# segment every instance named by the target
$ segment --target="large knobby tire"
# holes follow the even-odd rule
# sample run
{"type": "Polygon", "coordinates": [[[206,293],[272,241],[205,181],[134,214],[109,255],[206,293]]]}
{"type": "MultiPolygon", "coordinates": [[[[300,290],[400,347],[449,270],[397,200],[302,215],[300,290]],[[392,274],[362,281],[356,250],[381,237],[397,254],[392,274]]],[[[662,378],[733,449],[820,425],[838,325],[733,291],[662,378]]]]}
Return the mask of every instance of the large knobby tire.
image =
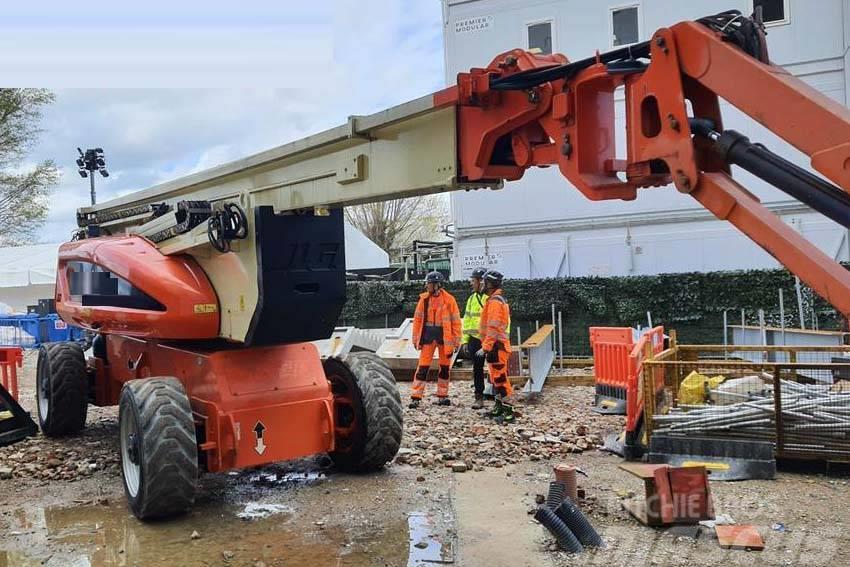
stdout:
{"type": "Polygon", "coordinates": [[[85,426],[88,403],[88,379],[83,351],[78,344],[70,342],[56,342],[42,345],[39,350],[36,381],[36,394],[40,426],[43,433],[49,437],[57,437],[78,432],[85,426]]]}
{"type": "Polygon", "coordinates": [[[328,359],[324,366],[326,375],[331,384],[335,400],[335,450],[330,455],[338,469],[350,472],[368,472],[378,470],[394,458],[400,447],[403,431],[402,404],[394,376],[385,362],[373,353],[351,353],[341,359],[335,358],[328,359]]]}
{"type": "Polygon", "coordinates": [[[158,377],[127,381],[122,388],[119,408],[121,467],[126,497],[134,516],[143,520],[172,516],[186,511],[193,505],[198,481],[198,455],[195,428],[189,400],[181,382],[174,377],[158,377]]]}

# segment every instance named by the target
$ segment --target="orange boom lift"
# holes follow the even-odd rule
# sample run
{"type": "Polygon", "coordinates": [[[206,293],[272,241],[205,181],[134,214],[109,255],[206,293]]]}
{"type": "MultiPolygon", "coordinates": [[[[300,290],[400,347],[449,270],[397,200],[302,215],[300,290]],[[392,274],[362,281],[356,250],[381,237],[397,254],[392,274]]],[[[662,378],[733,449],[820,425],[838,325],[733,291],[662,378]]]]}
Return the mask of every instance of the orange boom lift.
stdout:
{"type": "Polygon", "coordinates": [[[362,471],[378,469],[395,456],[402,436],[401,402],[390,372],[375,355],[355,354],[322,362],[311,340],[329,337],[346,298],[342,206],[462,189],[497,188],[535,166],[557,166],[567,181],[592,200],[636,199],[638,189],[671,184],[749,236],[845,315],[850,314],[850,274],[771,213],[730,175],[731,163],[740,166],[850,228],[850,112],[769,62],[762,25],[733,11],[659,30],[646,42],[571,63],[564,55],[541,56],[517,49],[497,56],[488,67],[459,74],[456,86],[370,116],[352,116],[346,125],[212,169],[78,211],[79,238],[60,247],[55,305],[64,320],[97,333],[90,360],[72,344],[48,344],[40,352],[37,383],[40,424],[46,435],[67,435],[84,427],[87,403],[120,406],[121,461],[126,494],[133,512],[141,518],[171,515],[187,509],[193,502],[199,473],[252,466],[326,452],[343,468],[362,471]],[[826,181],[724,128],[717,97],[725,99],[807,155],[826,181]],[[623,86],[626,104],[625,160],[615,154],[614,92],[623,86]]]}

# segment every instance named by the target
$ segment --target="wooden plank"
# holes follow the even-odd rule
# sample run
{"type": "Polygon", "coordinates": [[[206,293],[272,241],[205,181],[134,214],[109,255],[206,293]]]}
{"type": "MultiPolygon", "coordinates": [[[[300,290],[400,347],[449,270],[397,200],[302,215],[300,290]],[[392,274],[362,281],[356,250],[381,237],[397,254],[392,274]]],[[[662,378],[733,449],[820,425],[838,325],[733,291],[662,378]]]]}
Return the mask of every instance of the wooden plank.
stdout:
{"type": "Polygon", "coordinates": [[[591,367],[594,365],[594,361],[592,357],[563,357],[559,358],[556,358],[555,364],[561,365],[568,368],[580,368],[591,367]]]}
{"type": "MultiPolygon", "coordinates": [[[[595,386],[595,379],[592,374],[570,375],[556,375],[550,374],[547,378],[547,384],[570,386],[595,386]]],[[[471,369],[451,369],[451,381],[469,381],[473,379],[473,374],[471,369]]],[[[524,384],[528,376],[508,376],[513,384],[524,384]]],[[[412,380],[410,376],[404,376],[403,381],[407,381],[412,380]]],[[[409,369],[411,375],[414,369],[409,369]]],[[[407,370],[402,371],[407,373],[407,370]]]]}
{"type": "Polygon", "coordinates": [[[642,363],[647,366],[690,366],[701,365],[719,369],[725,368],[734,369],[746,369],[750,368],[765,369],[775,369],[779,368],[786,369],[830,370],[835,369],[848,368],[850,363],[791,363],[734,361],[718,360],[705,360],[687,361],[681,360],[673,361],[669,361],[653,359],[654,360],[646,360],[642,363]]]}
{"type": "Polygon", "coordinates": [[[676,347],[683,351],[702,352],[759,352],[763,351],[776,352],[837,352],[839,351],[850,352],[850,345],[813,345],[809,346],[795,345],[730,345],[726,346],[722,345],[680,345],[676,347]]]}
{"type": "Polygon", "coordinates": [[[535,348],[544,342],[554,331],[554,326],[550,324],[543,325],[533,334],[520,345],[520,348],[535,348]]]}
{"type": "MultiPolygon", "coordinates": [[[[773,331],[780,331],[793,332],[803,334],[839,336],[850,336],[850,333],[846,333],[841,331],[821,330],[790,328],[786,328],[784,329],[780,327],[766,326],[764,330],[773,331]]],[[[743,327],[744,330],[761,330],[761,327],[757,326],[748,325],[743,327]]],[[[733,329],[742,329],[742,325],[729,325],[728,328],[733,329]]]]}
{"type": "Polygon", "coordinates": [[[660,469],[668,469],[670,466],[666,464],[629,463],[621,463],[618,468],[644,480],[655,478],[655,472],[660,469]]]}

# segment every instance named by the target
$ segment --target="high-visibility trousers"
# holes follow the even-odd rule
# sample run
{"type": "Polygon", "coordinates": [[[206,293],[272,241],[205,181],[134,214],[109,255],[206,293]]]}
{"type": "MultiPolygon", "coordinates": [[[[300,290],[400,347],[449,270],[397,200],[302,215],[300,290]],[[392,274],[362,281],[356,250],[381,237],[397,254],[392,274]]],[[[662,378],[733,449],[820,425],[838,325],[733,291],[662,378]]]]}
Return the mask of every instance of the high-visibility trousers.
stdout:
{"type": "Polygon", "coordinates": [[[437,397],[444,398],[448,396],[450,373],[451,357],[454,350],[436,342],[432,342],[422,345],[420,352],[418,366],[414,374],[413,385],[411,394],[411,398],[416,399],[420,399],[423,397],[429,368],[433,359],[435,350],[438,350],[439,364],[439,368],[437,384],[437,397]]]}
{"type": "Polygon", "coordinates": [[[490,381],[493,385],[494,393],[503,397],[511,396],[513,393],[513,389],[508,377],[508,364],[510,353],[505,350],[501,349],[491,351],[487,358],[490,381]]]}

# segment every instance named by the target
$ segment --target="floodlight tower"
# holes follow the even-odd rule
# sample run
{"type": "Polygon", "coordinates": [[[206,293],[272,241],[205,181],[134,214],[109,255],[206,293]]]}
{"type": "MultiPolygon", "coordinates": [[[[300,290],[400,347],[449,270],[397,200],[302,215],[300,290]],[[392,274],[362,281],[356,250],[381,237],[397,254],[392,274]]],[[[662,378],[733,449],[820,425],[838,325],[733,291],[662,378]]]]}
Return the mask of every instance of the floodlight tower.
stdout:
{"type": "Polygon", "coordinates": [[[102,148],[87,149],[84,153],[78,146],[79,157],[76,160],[79,175],[84,178],[89,177],[90,181],[91,204],[96,205],[95,176],[95,172],[99,172],[104,178],[109,176],[106,166],[102,148]]]}

